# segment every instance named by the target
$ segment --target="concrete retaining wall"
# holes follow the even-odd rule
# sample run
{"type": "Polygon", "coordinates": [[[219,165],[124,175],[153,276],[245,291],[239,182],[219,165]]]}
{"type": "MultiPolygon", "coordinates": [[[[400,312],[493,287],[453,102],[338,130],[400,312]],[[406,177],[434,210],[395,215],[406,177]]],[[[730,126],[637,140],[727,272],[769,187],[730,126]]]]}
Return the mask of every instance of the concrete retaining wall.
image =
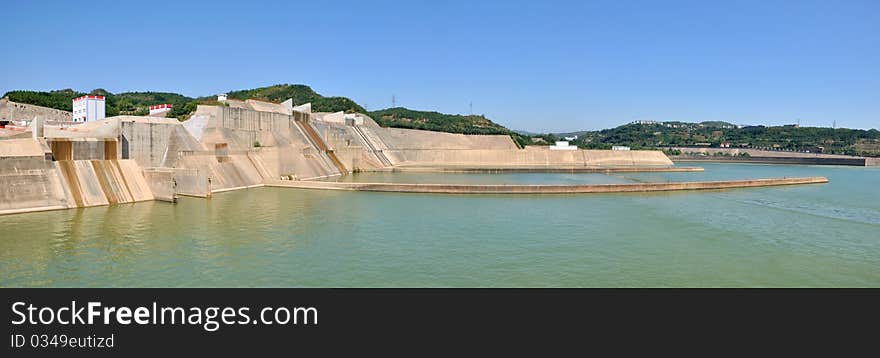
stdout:
{"type": "Polygon", "coordinates": [[[64,111],[50,108],[27,104],[13,102],[3,97],[0,101],[0,120],[33,120],[35,117],[40,116],[49,121],[72,121],[72,112],[64,111]]]}
{"type": "Polygon", "coordinates": [[[364,126],[367,131],[379,138],[390,149],[401,150],[436,149],[486,149],[490,150],[507,149],[517,149],[516,145],[508,135],[468,135],[407,129],[364,126]]]}
{"type": "Polygon", "coordinates": [[[209,178],[210,174],[207,170],[192,168],[172,168],[174,174],[175,190],[175,194],[200,197],[208,197],[211,193],[211,187],[209,178]]]}
{"type": "Polygon", "coordinates": [[[668,166],[673,164],[661,151],[612,151],[592,150],[554,151],[544,148],[530,148],[525,149],[499,150],[389,150],[384,153],[398,166],[435,166],[440,167],[463,166],[493,166],[498,167],[527,166],[668,166]]]}
{"type": "Polygon", "coordinates": [[[44,210],[61,209],[76,206],[68,199],[69,195],[65,189],[64,182],[58,169],[53,162],[46,160],[41,156],[27,157],[21,156],[17,157],[0,157],[0,198],[0,214],[44,210]]]}
{"type": "Polygon", "coordinates": [[[153,195],[154,199],[159,200],[172,202],[176,201],[176,187],[175,172],[173,168],[144,168],[143,173],[144,179],[146,183],[153,195]]]}
{"type": "Polygon", "coordinates": [[[120,121],[119,159],[133,159],[143,167],[173,167],[177,165],[179,151],[199,151],[204,150],[202,144],[197,141],[175,120],[129,120],[120,121]]]}
{"type": "Polygon", "coordinates": [[[595,193],[645,192],[660,191],[697,190],[710,190],[738,188],[827,183],[827,178],[821,177],[807,177],[803,178],[782,178],[718,181],[661,183],[609,184],[583,185],[482,185],[460,184],[415,184],[393,183],[353,183],[331,182],[294,182],[276,181],[267,183],[267,186],[313,189],[367,191],[417,193],[468,194],[562,194],[595,193]]]}

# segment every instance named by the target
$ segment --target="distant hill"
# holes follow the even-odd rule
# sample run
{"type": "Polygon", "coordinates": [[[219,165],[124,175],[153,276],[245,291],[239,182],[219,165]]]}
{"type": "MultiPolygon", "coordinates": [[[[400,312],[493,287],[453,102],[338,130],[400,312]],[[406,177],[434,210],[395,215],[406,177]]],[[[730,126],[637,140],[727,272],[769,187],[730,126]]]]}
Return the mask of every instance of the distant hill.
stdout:
{"type": "Polygon", "coordinates": [[[350,113],[368,113],[364,108],[349,98],[343,97],[324,97],[317,93],[308,86],[299,84],[280,84],[271,86],[245,90],[241,90],[226,92],[229,98],[244,100],[249,99],[260,99],[275,102],[281,102],[286,100],[292,98],[295,104],[312,103],[312,110],[318,112],[335,112],[342,111],[350,113]]]}
{"type": "MultiPolygon", "coordinates": [[[[676,122],[655,122],[650,124],[633,123],[599,131],[575,132],[567,134],[578,134],[578,139],[571,143],[584,148],[608,149],[613,145],[625,145],[637,149],[649,149],[676,146],[696,146],[719,147],[723,144],[733,147],[744,147],[799,151],[821,151],[825,153],[870,156],[880,156],[880,133],[877,129],[865,130],[840,128],[836,129],[828,128],[788,126],[738,126],[725,122],[704,122],[698,123],[676,122]]],[[[564,135],[559,134],[544,139],[551,140],[564,135]]]]}
{"type": "Polygon", "coordinates": [[[508,134],[513,131],[491,121],[483,115],[469,115],[447,114],[429,111],[418,111],[400,107],[396,107],[374,111],[367,113],[378,123],[384,126],[438,131],[468,134],[508,134]]]}
{"type": "MultiPolygon", "coordinates": [[[[215,101],[215,96],[209,96],[194,98],[175,93],[161,92],[127,92],[115,94],[103,89],[96,89],[89,92],[81,92],[69,89],[46,92],[21,90],[10,91],[5,94],[13,102],[31,104],[68,111],[72,111],[72,99],[88,94],[105,96],[106,104],[106,112],[107,116],[124,115],[148,115],[150,105],[170,103],[174,106],[168,117],[175,117],[182,120],[194,112],[198,103],[211,103],[215,101]]],[[[280,102],[292,97],[296,105],[311,102],[314,111],[325,112],[332,112],[341,111],[367,113],[365,109],[350,99],[343,97],[325,97],[313,91],[309,86],[282,84],[252,89],[231,91],[226,94],[231,98],[243,100],[253,98],[276,102],[280,102]]]]}
{"type": "Polygon", "coordinates": [[[15,102],[36,105],[68,111],[72,111],[72,99],[88,94],[105,96],[105,109],[107,116],[126,115],[148,115],[150,105],[169,103],[174,104],[169,116],[182,118],[193,112],[197,103],[195,99],[175,93],[155,92],[131,92],[114,94],[102,89],[96,89],[87,93],[75,91],[71,89],[64,89],[47,92],[29,91],[9,91],[4,96],[15,102]]]}

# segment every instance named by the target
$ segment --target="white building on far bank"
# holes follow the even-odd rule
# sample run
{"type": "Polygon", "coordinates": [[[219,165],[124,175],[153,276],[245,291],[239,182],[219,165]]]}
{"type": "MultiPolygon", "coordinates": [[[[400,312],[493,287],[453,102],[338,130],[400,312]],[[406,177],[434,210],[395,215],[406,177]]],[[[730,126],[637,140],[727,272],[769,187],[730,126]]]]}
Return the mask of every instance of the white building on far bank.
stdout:
{"type": "Polygon", "coordinates": [[[159,116],[164,117],[168,111],[169,112],[172,108],[172,104],[161,104],[157,105],[153,105],[149,107],[149,116],[159,116]]]}
{"type": "Polygon", "coordinates": [[[549,147],[550,150],[575,150],[578,148],[575,146],[569,145],[569,141],[556,141],[554,145],[550,146],[549,147]]]}
{"type": "Polygon", "coordinates": [[[72,120],[75,122],[87,122],[99,120],[105,118],[105,100],[104,96],[96,95],[86,95],[72,100],[73,110],[72,120]]]}
{"type": "Polygon", "coordinates": [[[631,148],[627,146],[612,146],[612,150],[615,151],[627,151],[631,150],[631,148]]]}

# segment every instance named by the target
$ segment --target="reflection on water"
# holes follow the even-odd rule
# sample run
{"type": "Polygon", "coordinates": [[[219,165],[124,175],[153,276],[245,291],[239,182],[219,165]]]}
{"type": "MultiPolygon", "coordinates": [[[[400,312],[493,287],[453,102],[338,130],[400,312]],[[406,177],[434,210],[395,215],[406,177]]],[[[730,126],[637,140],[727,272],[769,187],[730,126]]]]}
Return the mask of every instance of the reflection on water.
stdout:
{"type": "Polygon", "coordinates": [[[644,181],[711,180],[790,176],[828,176],[830,184],[717,191],[636,194],[560,195],[446,195],[346,192],[264,188],[217,194],[210,200],[183,198],[176,205],[160,202],[0,216],[0,286],[526,286],[880,286],[880,168],[705,164],[706,172],[684,173],[557,174],[478,174],[374,173],[350,176],[344,180],[463,183],[606,183],[644,181]]]}

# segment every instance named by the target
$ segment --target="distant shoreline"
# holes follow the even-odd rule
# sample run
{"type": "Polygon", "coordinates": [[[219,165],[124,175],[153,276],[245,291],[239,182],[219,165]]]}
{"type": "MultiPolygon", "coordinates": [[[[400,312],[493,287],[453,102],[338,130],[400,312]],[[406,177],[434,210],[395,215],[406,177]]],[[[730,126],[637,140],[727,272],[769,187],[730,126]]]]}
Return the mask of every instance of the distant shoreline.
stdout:
{"type": "Polygon", "coordinates": [[[727,156],[668,156],[674,162],[710,162],[768,164],[819,165],[864,166],[865,167],[876,166],[880,166],[880,161],[876,158],[867,158],[857,157],[843,158],[821,157],[761,157],[755,156],[749,157],[727,156]]]}

